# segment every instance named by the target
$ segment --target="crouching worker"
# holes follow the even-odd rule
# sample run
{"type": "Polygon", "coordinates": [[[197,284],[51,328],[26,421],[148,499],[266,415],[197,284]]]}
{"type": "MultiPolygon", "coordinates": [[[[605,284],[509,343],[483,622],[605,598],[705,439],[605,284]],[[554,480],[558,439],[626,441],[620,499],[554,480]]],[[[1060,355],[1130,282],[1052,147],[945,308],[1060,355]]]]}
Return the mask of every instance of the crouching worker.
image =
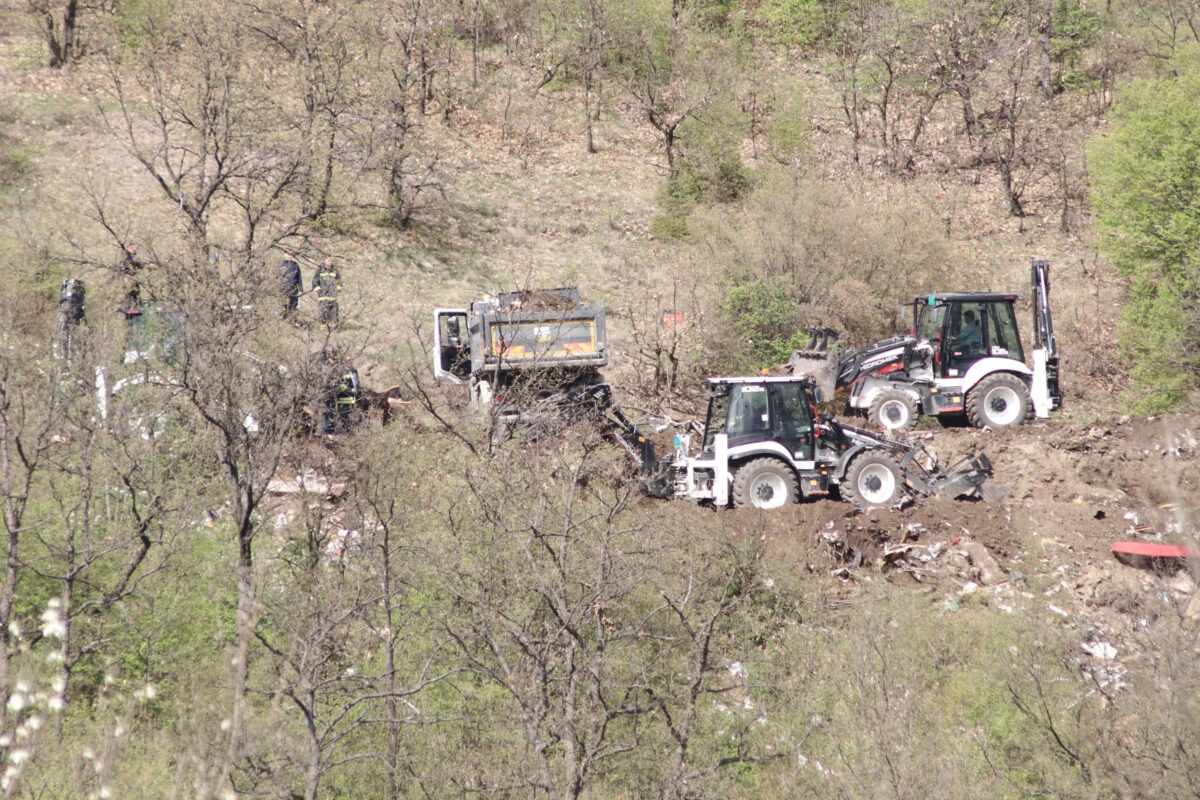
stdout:
{"type": "Polygon", "coordinates": [[[362,395],[358,374],[353,366],[348,365],[336,373],[327,387],[322,415],[322,433],[327,434],[347,433],[358,420],[357,404],[362,395]]]}

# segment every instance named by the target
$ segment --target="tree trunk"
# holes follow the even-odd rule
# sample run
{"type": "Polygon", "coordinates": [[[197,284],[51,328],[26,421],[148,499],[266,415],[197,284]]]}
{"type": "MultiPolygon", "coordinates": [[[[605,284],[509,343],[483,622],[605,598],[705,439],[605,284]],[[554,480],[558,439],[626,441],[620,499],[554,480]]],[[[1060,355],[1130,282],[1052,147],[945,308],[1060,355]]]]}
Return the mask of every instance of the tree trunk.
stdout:
{"type": "Polygon", "coordinates": [[[1043,97],[1049,99],[1053,94],[1052,77],[1052,32],[1054,0],[1045,0],[1044,15],[1040,29],[1041,84],[1043,97]]]}
{"type": "Polygon", "coordinates": [[[14,523],[15,515],[11,510],[12,501],[8,500],[5,509],[5,522],[7,530],[7,551],[4,583],[0,595],[0,730],[11,730],[7,718],[7,705],[10,695],[10,656],[12,648],[11,616],[19,565],[18,558],[18,531],[14,523]]]}
{"type": "Polygon", "coordinates": [[[218,794],[227,788],[234,768],[240,758],[245,709],[245,693],[248,680],[248,661],[250,648],[257,622],[257,607],[254,584],[252,547],[253,531],[251,512],[242,512],[238,535],[238,558],[236,570],[237,588],[234,650],[231,662],[233,669],[229,717],[221,724],[227,734],[226,753],[215,784],[210,788],[213,794],[218,794]]]}
{"type": "Polygon", "coordinates": [[[57,24],[52,12],[49,8],[45,11],[46,39],[50,55],[48,66],[52,68],[59,68],[73,64],[78,55],[76,42],[77,32],[78,0],[69,0],[63,12],[62,27],[60,38],[57,24]]]}
{"type": "Polygon", "coordinates": [[[320,738],[317,732],[315,719],[316,699],[315,694],[310,685],[305,695],[305,706],[301,708],[304,714],[309,745],[309,762],[306,775],[305,800],[316,800],[318,792],[322,769],[322,758],[320,738]]]}
{"type": "Polygon", "coordinates": [[[594,143],[592,108],[591,106],[593,75],[593,70],[589,68],[584,70],[584,100],[585,120],[586,142],[586,153],[591,154],[597,153],[594,143]]]}
{"type": "Polygon", "coordinates": [[[1023,207],[1020,200],[1020,195],[1015,191],[1011,163],[1007,157],[1001,157],[998,161],[999,170],[1003,193],[1007,201],[1009,215],[1019,218],[1024,218],[1023,207]]]}
{"type": "Polygon", "coordinates": [[[386,523],[383,527],[382,570],[381,588],[385,615],[385,674],[387,721],[387,747],[386,760],[389,776],[389,790],[386,796],[391,800],[395,800],[400,796],[399,775],[399,717],[396,688],[395,647],[392,591],[391,586],[390,528],[386,523]]]}

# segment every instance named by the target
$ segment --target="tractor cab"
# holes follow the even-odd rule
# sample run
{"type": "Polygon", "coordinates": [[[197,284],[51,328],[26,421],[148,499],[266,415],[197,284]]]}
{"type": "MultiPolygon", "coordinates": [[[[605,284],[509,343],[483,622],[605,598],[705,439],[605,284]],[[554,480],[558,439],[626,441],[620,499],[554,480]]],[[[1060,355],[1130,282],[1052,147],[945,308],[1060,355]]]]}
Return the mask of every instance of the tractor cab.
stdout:
{"type": "Polygon", "coordinates": [[[783,448],[793,460],[810,460],[813,456],[815,419],[810,381],[793,378],[723,378],[706,381],[710,392],[702,449],[702,453],[712,453],[717,434],[725,434],[730,450],[771,442],[783,448]]]}
{"type": "Polygon", "coordinates": [[[1016,321],[1014,305],[1017,295],[1008,293],[956,293],[923,296],[914,300],[914,337],[930,344],[934,354],[935,378],[955,378],[963,376],[972,365],[985,358],[995,357],[1025,362],[1016,321]]]}

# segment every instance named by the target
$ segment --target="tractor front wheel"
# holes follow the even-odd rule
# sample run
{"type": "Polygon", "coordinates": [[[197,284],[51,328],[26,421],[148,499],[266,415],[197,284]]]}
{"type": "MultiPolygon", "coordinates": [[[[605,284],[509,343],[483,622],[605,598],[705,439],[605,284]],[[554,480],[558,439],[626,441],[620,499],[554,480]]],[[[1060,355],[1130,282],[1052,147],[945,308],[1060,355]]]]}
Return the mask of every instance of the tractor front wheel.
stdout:
{"type": "Polygon", "coordinates": [[[795,502],[798,495],[798,487],[795,473],[789,466],[774,458],[765,457],[751,460],[739,468],[735,474],[732,489],[732,501],[735,508],[751,507],[762,509],[775,509],[795,502]]]}
{"type": "Polygon", "coordinates": [[[988,427],[993,429],[1008,428],[1023,424],[1031,414],[1032,404],[1028,387],[1024,381],[1010,373],[995,373],[981,380],[968,394],[966,404],[969,421],[976,427],[988,427]]]}
{"type": "Polygon", "coordinates": [[[893,506],[900,502],[904,494],[904,485],[900,467],[893,457],[884,452],[866,451],[856,456],[847,470],[845,478],[839,485],[842,498],[864,509],[893,506]]]}
{"type": "Polygon", "coordinates": [[[868,418],[872,424],[891,432],[902,432],[910,430],[916,425],[918,414],[916,401],[909,393],[896,389],[881,391],[873,400],[868,411],[868,418]]]}

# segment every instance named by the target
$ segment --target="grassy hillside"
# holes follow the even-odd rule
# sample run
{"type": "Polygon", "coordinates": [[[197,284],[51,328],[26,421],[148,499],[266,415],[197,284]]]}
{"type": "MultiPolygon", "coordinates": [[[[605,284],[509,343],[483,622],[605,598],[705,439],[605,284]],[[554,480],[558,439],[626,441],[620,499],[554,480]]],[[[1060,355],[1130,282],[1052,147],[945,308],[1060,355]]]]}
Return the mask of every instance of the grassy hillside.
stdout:
{"type": "Polygon", "coordinates": [[[62,68],[49,68],[44,16],[13,0],[0,0],[0,255],[4,270],[0,362],[0,490],[7,556],[0,601],[0,794],[6,796],[385,797],[1185,797],[1194,782],[1196,664],[1194,565],[1143,573],[1109,560],[1116,537],[1181,540],[1193,534],[1200,479],[1195,416],[1121,417],[1121,392],[1138,391],[1117,356],[1116,326],[1127,287],[1094,251],[1086,153],[1125,77],[1153,72],[1154,9],[1055,3],[1045,28],[1029,4],[557,3],[124,2],[80,12],[78,47],[62,68]],[[428,363],[433,308],[462,306],[478,293],[573,284],[607,305],[612,349],[607,375],[621,404],[668,438],[703,410],[697,384],[716,371],[761,369],[807,324],[832,323],[856,346],[898,331],[900,301],[933,290],[1016,290],[1028,328],[1030,258],[1050,260],[1067,410],[1008,433],[923,427],[917,434],[944,459],[986,448],[1006,496],[993,504],[937,501],[865,514],[832,499],[765,514],[642,498],[619,452],[584,425],[538,441],[495,443],[458,388],[433,382],[428,363]],[[350,355],[371,391],[394,387],[403,399],[337,438],[314,435],[329,374],[320,352],[350,355]],[[275,279],[285,252],[295,252],[307,283],[327,256],[342,269],[341,325],[320,327],[311,294],[292,320],[282,317],[275,279]],[[121,313],[132,279],[177,348],[133,363],[121,313]],[[87,281],[87,328],[70,359],[54,348],[55,310],[63,277],[87,281]],[[661,327],[664,310],[685,314],[681,328],[661,327]]]}

